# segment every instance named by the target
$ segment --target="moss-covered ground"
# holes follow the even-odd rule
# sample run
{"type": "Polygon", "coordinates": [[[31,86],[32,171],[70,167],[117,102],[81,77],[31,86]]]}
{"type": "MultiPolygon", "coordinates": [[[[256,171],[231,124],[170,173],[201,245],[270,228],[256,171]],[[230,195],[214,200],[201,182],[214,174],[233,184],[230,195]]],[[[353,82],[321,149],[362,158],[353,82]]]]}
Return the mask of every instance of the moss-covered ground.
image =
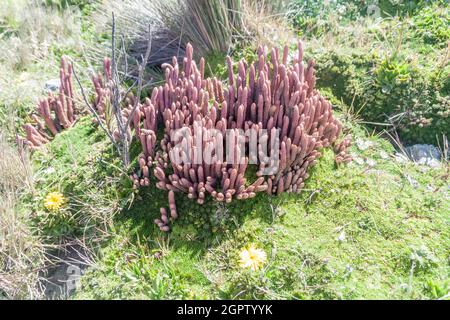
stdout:
{"type": "Polygon", "coordinates": [[[103,136],[87,118],[73,128],[58,136],[37,159],[38,172],[42,172],[38,182],[39,190],[33,200],[41,230],[52,230],[50,240],[69,238],[86,232],[88,221],[99,214],[93,214],[94,207],[98,210],[104,205],[117,204],[114,214],[108,210],[108,235],[102,237],[95,263],[81,279],[82,286],[74,298],[138,298],[159,299],[182,298],[288,298],[301,299],[440,298],[448,295],[450,266],[449,261],[450,248],[448,168],[433,169],[410,163],[398,163],[393,158],[394,150],[387,141],[375,136],[369,136],[361,128],[353,126],[350,130],[358,141],[370,141],[366,150],[359,150],[357,144],[351,148],[356,160],[347,166],[335,167],[332,151],[326,150],[300,195],[287,194],[280,197],[259,194],[256,198],[225,205],[210,201],[202,206],[178,193],[176,199],[180,216],[169,234],[160,232],[153,221],[158,215],[160,206],[167,206],[167,195],[153,186],[134,192],[126,178],[114,179],[120,172],[110,157],[112,151],[107,147],[103,136]],[[267,251],[268,261],[260,271],[243,270],[238,263],[240,249],[253,244],[267,251]],[[55,189],[62,191],[69,199],[63,219],[55,220],[43,209],[42,198],[47,192],[55,189]]]}

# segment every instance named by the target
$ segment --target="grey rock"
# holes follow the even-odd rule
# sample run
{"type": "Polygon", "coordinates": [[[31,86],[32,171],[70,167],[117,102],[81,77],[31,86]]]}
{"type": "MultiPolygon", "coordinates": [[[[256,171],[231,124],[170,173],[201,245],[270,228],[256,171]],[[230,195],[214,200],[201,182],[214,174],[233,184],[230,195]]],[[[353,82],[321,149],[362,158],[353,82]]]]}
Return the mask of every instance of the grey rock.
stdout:
{"type": "Polygon", "coordinates": [[[419,164],[426,165],[432,167],[439,167],[440,165],[441,155],[440,150],[436,147],[432,145],[424,144],[417,144],[405,148],[405,150],[413,161],[419,164]]]}
{"type": "Polygon", "coordinates": [[[61,79],[50,79],[45,83],[44,88],[47,92],[54,92],[59,91],[60,85],[61,87],[60,80],[61,79]]]}
{"type": "Polygon", "coordinates": [[[57,299],[68,299],[76,290],[80,289],[81,283],[80,281],[81,277],[86,271],[89,265],[89,254],[84,247],[78,244],[71,244],[52,253],[55,262],[45,270],[41,272],[42,282],[46,298],[50,300],[57,299]]]}
{"type": "Polygon", "coordinates": [[[426,165],[427,165],[433,168],[440,168],[441,164],[442,163],[438,160],[436,159],[432,159],[427,162],[426,161],[426,165]]]}
{"type": "Polygon", "coordinates": [[[406,147],[405,149],[409,156],[416,162],[426,164],[430,161],[434,159],[438,161],[441,160],[441,153],[438,148],[430,144],[416,144],[409,147],[406,147]]]}

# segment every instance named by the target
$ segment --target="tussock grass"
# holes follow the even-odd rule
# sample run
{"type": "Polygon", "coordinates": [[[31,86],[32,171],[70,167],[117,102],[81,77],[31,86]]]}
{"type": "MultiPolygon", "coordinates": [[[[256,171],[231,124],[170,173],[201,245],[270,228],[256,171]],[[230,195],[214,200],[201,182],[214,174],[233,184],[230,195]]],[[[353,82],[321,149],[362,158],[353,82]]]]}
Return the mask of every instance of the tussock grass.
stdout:
{"type": "Polygon", "coordinates": [[[39,298],[43,295],[38,283],[39,279],[39,271],[45,263],[44,246],[40,238],[35,235],[31,226],[31,211],[21,211],[19,201],[20,193],[32,187],[33,179],[31,170],[26,154],[20,154],[5,141],[4,135],[0,131],[0,251],[0,297],[16,299],[27,298],[39,298]]]}
{"type": "Polygon", "coordinates": [[[287,4],[290,1],[277,1],[265,0],[261,1],[251,0],[242,1],[242,12],[244,23],[244,28],[247,32],[242,35],[245,43],[251,47],[256,47],[256,45],[264,45],[270,48],[287,43],[295,43],[298,41],[287,20],[286,14],[287,4]]]}
{"type": "Polygon", "coordinates": [[[235,49],[244,45],[266,44],[288,38],[290,34],[285,20],[278,7],[267,1],[241,0],[237,1],[225,0],[200,1],[190,0],[165,0],[147,1],[128,0],[122,1],[110,0],[104,3],[104,10],[99,10],[97,20],[100,29],[104,30],[105,26],[110,27],[111,18],[110,11],[116,12],[118,32],[126,38],[129,48],[128,52],[134,57],[139,57],[145,53],[147,40],[147,35],[150,25],[152,30],[153,42],[148,65],[154,67],[158,67],[164,62],[170,61],[173,56],[182,57],[187,43],[189,42],[193,44],[199,56],[206,56],[219,53],[229,53],[235,49]]]}
{"type": "Polygon", "coordinates": [[[22,70],[28,67],[33,63],[48,58],[54,48],[69,47],[76,49],[80,49],[81,30],[80,17],[79,13],[72,9],[67,9],[62,11],[49,7],[42,7],[40,1],[30,0],[27,1],[23,0],[15,1],[7,0],[2,5],[2,11],[0,14],[0,45],[2,48],[0,55],[0,61],[5,64],[9,65],[12,70],[22,70]]]}
{"type": "Polygon", "coordinates": [[[44,298],[44,293],[48,286],[47,276],[50,270],[72,263],[83,265],[94,265],[98,247],[113,235],[113,217],[126,205],[131,192],[131,184],[118,165],[106,143],[106,138],[97,130],[88,117],[80,119],[74,127],[60,134],[50,143],[33,154],[32,163],[6,143],[5,139],[1,135],[0,145],[2,152],[0,156],[0,297],[13,298],[44,298]],[[49,192],[60,191],[66,200],[61,209],[54,211],[47,210],[44,206],[44,200],[49,192]],[[65,248],[83,248],[83,255],[77,255],[77,261],[65,261],[65,248]]]}

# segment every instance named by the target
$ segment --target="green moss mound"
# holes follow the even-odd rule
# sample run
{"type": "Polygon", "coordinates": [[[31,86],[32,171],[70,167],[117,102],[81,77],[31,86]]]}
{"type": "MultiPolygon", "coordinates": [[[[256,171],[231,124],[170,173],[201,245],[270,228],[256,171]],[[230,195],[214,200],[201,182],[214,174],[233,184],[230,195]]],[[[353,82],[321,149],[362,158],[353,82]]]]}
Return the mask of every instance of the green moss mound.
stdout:
{"type": "Polygon", "coordinates": [[[318,87],[332,92],[335,97],[349,106],[353,106],[359,117],[372,127],[383,129],[388,125],[393,125],[398,131],[401,139],[406,143],[425,143],[436,144],[437,139],[450,134],[450,117],[449,80],[446,75],[450,69],[447,65],[443,70],[438,65],[434,68],[422,67],[411,61],[404,60],[397,57],[383,58],[373,55],[353,53],[345,54],[334,52],[312,54],[317,60],[318,87]]]}

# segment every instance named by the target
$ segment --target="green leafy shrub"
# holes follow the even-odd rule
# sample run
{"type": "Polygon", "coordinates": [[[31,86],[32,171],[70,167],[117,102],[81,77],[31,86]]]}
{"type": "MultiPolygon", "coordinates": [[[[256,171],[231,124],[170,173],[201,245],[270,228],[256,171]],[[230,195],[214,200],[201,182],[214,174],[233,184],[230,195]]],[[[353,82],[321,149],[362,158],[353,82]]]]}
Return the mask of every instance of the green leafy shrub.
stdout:
{"type": "Polygon", "coordinates": [[[299,32],[308,36],[320,36],[333,29],[332,21],[338,21],[343,24],[367,17],[383,18],[396,16],[402,18],[411,16],[415,16],[412,28],[417,30],[420,37],[424,37],[426,41],[434,43],[447,37],[448,39],[449,26],[448,10],[446,5],[448,1],[442,0],[435,1],[417,0],[410,0],[406,1],[396,0],[335,0],[331,1],[315,0],[295,0],[290,3],[288,13],[288,17],[291,23],[299,32]]]}
{"type": "Polygon", "coordinates": [[[357,1],[346,1],[338,0],[326,3],[320,0],[307,0],[303,1],[297,0],[290,3],[288,11],[288,17],[294,27],[302,33],[302,34],[309,35],[319,36],[331,30],[332,26],[328,18],[333,14],[339,20],[355,20],[361,15],[362,7],[357,5],[357,1]]]}
{"type": "Polygon", "coordinates": [[[412,31],[427,44],[437,45],[439,47],[445,47],[450,39],[450,12],[447,6],[440,7],[440,6],[435,5],[433,6],[426,7],[419,11],[417,13],[413,18],[412,31]]]}
{"type": "Polygon", "coordinates": [[[42,298],[42,292],[37,284],[39,280],[39,272],[45,264],[44,246],[40,237],[36,235],[30,224],[32,212],[21,210],[21,193],[30,192],[34,185],[34,180],[28,154],[9,144],[2,130],[0,130],[0,172],[0,299],[37,299],[42,298]]]}
{"type": "MultiPolygon", "coordinates": [[[[426,143],[436,143],[436,136],[449,135],[450,122],[449,91],[449,81],[445,71],[438,66],[431,70],[427,68],[420,67],[413,63],[396,57],[384,58],[379,57],[375,54],[369,55],[355,53],[351,55],[345,55],[334,52],[328,52],[321,55],[314,54],[318,60],[318,87],[331,89],[333,95],[348,105],[353,105],[355,110],[359,110],[359,117],[375,126],[380,123],[395,125],[401,137],[405,142],[426,143]]],[[[377,126],[382,129],[386,126],[377,126]]]]}
{"type": "Polygon", "coordinates": [[[429,279],[426,284],[425,287],[425,292],[427,292],[429,297],[432,299],[439,299],[443,297],[447,296],[450,291],[450,282],[448,279],[442,280],[429,279]]]}
{"type": "MultiPolygon", "coordinates": [[[[405,16],[409,15],[414,14],[414,12],[430,4],[427,0],[405,0],[407,1],[401,0],[379,0],[378,3],[381,12],[380,12],[382,16],[405,16]]],[[[370,4],[375,1],[363,1],[370,4]]]]}

